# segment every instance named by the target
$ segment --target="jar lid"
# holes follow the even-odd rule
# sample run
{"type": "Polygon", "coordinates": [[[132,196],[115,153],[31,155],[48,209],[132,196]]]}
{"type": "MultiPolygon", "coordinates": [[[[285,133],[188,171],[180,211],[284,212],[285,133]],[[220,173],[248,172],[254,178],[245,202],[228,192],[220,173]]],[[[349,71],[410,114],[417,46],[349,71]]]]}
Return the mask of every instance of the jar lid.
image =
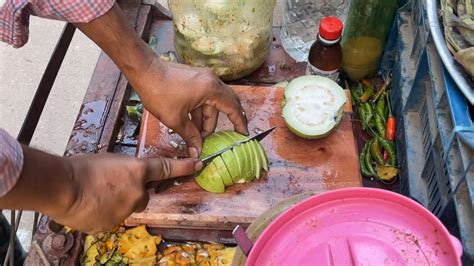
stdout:
{"type": "Polygon", "coordinates": [[[320,22],[319,33],[321,37],[327,40],[335,40],[341,37],[343,27],[343,23],[339,18],[331,16],[326,17],[322,18],[320,22]]]}
{"type": "Polygon", "coordinates": [[[421,205],[410,199],[396,193],[380,189],[368,188],[346,188],[323,193],[309,198],[290,208],[273,221],[257,239],[246,261],[248,266],[261,265],[456,265],[460,266],[463,249],[459,240],[452,236],[441,222],[431,213],[421,205]]]}

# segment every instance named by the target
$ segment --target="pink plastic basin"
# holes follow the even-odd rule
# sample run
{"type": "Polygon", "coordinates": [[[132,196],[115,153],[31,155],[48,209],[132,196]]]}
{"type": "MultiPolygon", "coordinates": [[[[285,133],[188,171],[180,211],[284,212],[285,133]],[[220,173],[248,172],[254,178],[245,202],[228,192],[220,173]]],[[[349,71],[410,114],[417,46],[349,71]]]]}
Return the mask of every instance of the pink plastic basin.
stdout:
{"type": "Polygon", "coordinates": [[[247,259],[247,265],[376,265],[461,265],[462,246],[458,240],[452,236],[438,219],[422,206],[410,199],[395,193],[379,189],[365,188],[349,188],[336,190],[312,197],[287,210],[269,225],[257,240],[247,259]]]}

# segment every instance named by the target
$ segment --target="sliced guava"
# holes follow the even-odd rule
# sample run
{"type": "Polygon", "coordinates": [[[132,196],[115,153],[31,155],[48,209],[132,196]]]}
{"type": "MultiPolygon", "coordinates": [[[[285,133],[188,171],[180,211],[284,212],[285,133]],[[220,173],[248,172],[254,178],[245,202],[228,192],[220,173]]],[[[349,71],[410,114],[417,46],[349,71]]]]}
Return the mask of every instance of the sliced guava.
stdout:
{"type": "Polygon", "coordinates": [[[215,147],[215,146],[210,144],[212,143],[206,138],[203,143],[203,145],[202,150],[200,155],[200,159],[202,159],[213,154],[218,151],[215,147]]]}
{"type": "MultiPolygon", "coordinates": [[[[253,156],[253,153],[250,147],[248,142],[242,144],[234,149],[241,147],[243,148],[245,154],[244,169],[244,174],[241,176],[247,181],[252,181],[255,176],[255,160],[253,156]]],[[[231,131],[233,132],[225,132],[232,138],[233,138],[234,142],[241,141],[242,141],[248,138],[236,132],[231,131]]]]}
{"type": "Polygon", "coordinates": [[[227,15],[237,8],[239,3],[239,1],[231,0],[214,0],[210,1],[205,1],[204,5],[205,9],[206,10],[212,13],[220,15],[227,15]]]}
{"type": "Polygon", "coordinates": [[[186,14],[181,16],[177,16],[175,20],[174,19],[176,29],[183,35],[188,38],[193,39],[197,39],[204,35],[206,33],[205,28],[206,28],[205,21],[202,17],[194,13],[189,13],[191,14],[186,14]]]}
{"type": "Polygon", "coordinates": [[[297,78],[291,81],[285,89],[284,98],[282,105],[282,115],[288,128],[295,134],[301,137],[311,139],[315,139],[324,137],[330,134],[334,128],[338,125],[341,120],[346,100],[346,96],[342,88],[335,82],[328,78],[320,76],[309,75],[297,78]]]}
{"type": "MultiPolygon", "coordinates": [[[[246,149],[241,145],[233,148],[232,151],[235,157],[239,167],[239,173],[240,173],[237,179],[234,179],[234,183],[242,183],[246,181],[247,181],[247,175],[250,170],[248,169],[249,167],[247,162],[248,160],[248,154],[246,149]]],[[[231,132],[223,131],[223,132],[216,133],[223,138],[229,143],[235,144],[238,140],[229,134],[231,132]]]]}
{"type": "MultiPolygon", "coordinates": [[[[230,151],[223,153],[221,156],[225,164],[234,183],[241,179],[241,170],[240,161],[234,151],[230,150],[230,151]]],[[[233,144],[232,140],[223,135],[219,133],[214,134],[209,137],[214,137],[210,141],[220,150],[232,145],[233,144]]]]}
{"type": "Polygon", "coordinates": [[[260,178],[261,174],[262,164],[259,152],[257,146],[257,144],[255,140],[251,140],[253,141],[248,142],[248,146],[251,147],[253,158],[254,156],[255,168],[255,176],[258,180],[260,178]]]}
{"type": "Polygon", "coordinates": [[[224,44],[220,39],[216,37],[207,36],[203,36],[191,44],[193,45],[190,46],[195,50],[205,55],[214,55],[218,54],[222,52],[224,48],[224,44]]]}
{"type": "Polygon", "coordinates": [[[267,156],[262,144],[259,142],[257,142],[257,147],[260,157],[260,158],[262,165],[263,170],[267,172],[269,171],[269,164],[267,156]]]}
{"type": "MultiPolygon", "coordinates": [[[[221,156],[214,158],[212,161],[215,165],[219,171],[219,173],[221,177],[225,187],[230,186],[234,184],[233,180],[225,163],[222,158],[222,154],[221,156]]],[[[212,144],[212,139],[210,140],[205,140],[211,148],[214,151],[210,154],[212,154],[220,150],[219,148],[212,144]]]]}
{"type": "Polygon", "coordinates": [[[232,186],[234,183],[232,178],[231,177],[225,164],[221,157],[219,156],[213,160],[219,172],[221,178],[225,187],[232,186]]]}
{"type": "Polygon", "coordinates": [[[225,192],[225,187],[222,179],[219,173],[223,169],[220,170],[218,169],[214,163],[215,162],[212,162],[204,168],[195,178],[196,183],[200,186],[205,190],[209,192],[216,193],[221,193],[225,192]]]}

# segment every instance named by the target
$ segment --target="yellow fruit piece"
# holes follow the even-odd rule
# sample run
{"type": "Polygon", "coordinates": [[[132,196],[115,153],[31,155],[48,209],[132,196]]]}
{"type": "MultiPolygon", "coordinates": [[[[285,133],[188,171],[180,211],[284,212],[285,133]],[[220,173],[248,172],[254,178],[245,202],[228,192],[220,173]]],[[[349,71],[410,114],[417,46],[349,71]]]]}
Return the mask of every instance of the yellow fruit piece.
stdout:
{"type": "Polygon", "coordinates": [[[144,225],[142,225],[131,229],[127,230],[120,238],[118,242],[118,251],[126,257],[129,261],[129,265],[154,265],[156,262],[157,245],[161,242],[161,236],[151,236],[147,231],[144,225]]]}
{"type": "Polygon", "coordinates": [[[235,248],[226,248],[218,251],[217,261],[217,265],[220,266],[224,266],[231,265],[235,254],[235,248]]]}
{"type": "Polygon", "coordinates": [[[89,235],[85,237],[84,250],[85,255],[81,264],[84,265],[88,266],[92,266],[96,264],[96,258],[99,257],[99,253],[97,249],[97,245],[94,240],[93,236],[89,235]]]}
{"type": "Polygon", "coordinates": [[[71,228],[67,226],[64,226],[64,229],[66,234],[74,232],[75,231],[71,228]]]}
{"type": "Polygon", "coordinates": [[[380,178],[381,179],[385,181],[390,181],[395,177],[396,177],[398,173],[398,169],[394,167],[390,166],[386,166],[380,165],[377,164],[376,168],[375,169],[377,174],[380,178]]]}

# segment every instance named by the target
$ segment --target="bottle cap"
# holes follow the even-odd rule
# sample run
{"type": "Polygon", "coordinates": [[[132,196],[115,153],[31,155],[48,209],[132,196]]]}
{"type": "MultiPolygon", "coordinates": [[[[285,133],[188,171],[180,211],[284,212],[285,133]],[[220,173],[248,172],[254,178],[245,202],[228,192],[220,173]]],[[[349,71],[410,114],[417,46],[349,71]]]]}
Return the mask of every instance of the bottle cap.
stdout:
{"type": "Polygon", "coordinates": [[[343,23],[342,22],[339,18],[330,16],[322,18],[320,22],[319,33],[321,37],[327,40],[335,40],[341,37],[343,27],[343,23]]]}

